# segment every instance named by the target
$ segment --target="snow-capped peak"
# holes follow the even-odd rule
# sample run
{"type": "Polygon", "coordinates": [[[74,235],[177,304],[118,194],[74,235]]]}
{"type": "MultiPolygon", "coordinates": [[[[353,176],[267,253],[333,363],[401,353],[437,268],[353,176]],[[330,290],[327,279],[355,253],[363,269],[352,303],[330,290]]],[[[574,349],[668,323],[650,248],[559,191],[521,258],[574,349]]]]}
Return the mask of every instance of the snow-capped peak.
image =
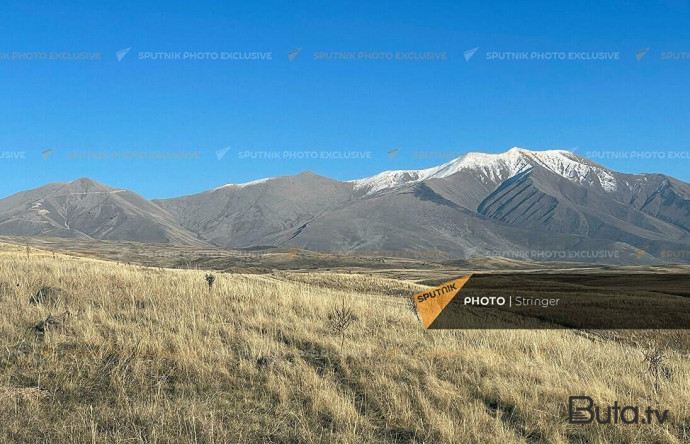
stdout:
{"type": "MultiPolygon", "coordinates": [[[[586,159],[565,150],[556,150],[534,151],[518,147],[514,147],[503,153],[493,154],[470,152],[439,166],[420,170],[401,170],[385,171],[370,177],[348,181],[354,185],[354,189],[366,195],[370,195],[383,191],[397,188],[435,178],[444,178],[462,171],[474,171],[483,183],[497,185],[507,179],[536,166],[542,167],[578,184],[599,184],[604,191],[612,192],[618,189],[618,184],[612,172],[586,159]]],[[[233,187],[240,188],[264,183],[276,178],[265,178],[240,184],[229,184],[216,188],[215,190],[233,187]]]]}
{"type": "Polygon", "coordinates": [[[350,181],[354,184],[355,190],[362,190],[367,196],[384,190],[396,188],[430,179],[447,177],[463,170],[472,170],[480,174],[482,181],[488,181],[497,184],[519,173],[538,165],[554,172],[569,180],[580,184],[586,182],[593,183],[595,176],[605,191],[613,191],[617,189],[617,183],[611,172],[583,159],[568,151],[560,150],[533,151],[518,147],[514,147],[506,152],[497,154],[490,154],[475,152],[468,153],[437,167],[419,170],[406,170],[386,171],[371,177],[350,181]]]}
{"type": "Polygon", "coordinates": [[[618,190],[618,184],[612,172],[586,159],[580,157],[568,151],[560,150],[538,151],[531,151],[523,150],[524,155],[544,167],[575,183],[592,185],[598,182],[602,189],[608,192],[612,192],[618,190]]]}
{"type": "Polygon", "coordinates": [[[214,191],[217,190],[232,187],[238,188],[242,188],[248,186],[254,185],[266,182],[274,178],[264,178],[240,184],[228,184],[215,188],[214,191]]]}

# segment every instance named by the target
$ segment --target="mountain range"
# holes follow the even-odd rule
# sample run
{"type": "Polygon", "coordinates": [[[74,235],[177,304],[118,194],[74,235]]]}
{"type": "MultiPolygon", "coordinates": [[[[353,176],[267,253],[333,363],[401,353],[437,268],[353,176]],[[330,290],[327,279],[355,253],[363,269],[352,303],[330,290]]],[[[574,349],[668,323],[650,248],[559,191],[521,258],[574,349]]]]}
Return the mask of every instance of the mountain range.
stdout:
{"type": "Polygon", "coordinates": [[[86,178],[67,183],[55,183],[0,199],[0,235],[106,239],[193,246],[215,246],[227,248],[281,247],[306,249],[314,251],[456,259],[490,255],[522,259],[629,264],[688,261],[690,246],[690,184],[662,174],[621,174],[565,150],[536,151],[514,148],[500,154],[468,153],[437,167],[420,170],[388,171],[360,180],[338,181],[307,172],[292,176],[269,178],[243,184],[231,184],[194,195],[150,201],[131,191],[112,188],[86,178]]]}

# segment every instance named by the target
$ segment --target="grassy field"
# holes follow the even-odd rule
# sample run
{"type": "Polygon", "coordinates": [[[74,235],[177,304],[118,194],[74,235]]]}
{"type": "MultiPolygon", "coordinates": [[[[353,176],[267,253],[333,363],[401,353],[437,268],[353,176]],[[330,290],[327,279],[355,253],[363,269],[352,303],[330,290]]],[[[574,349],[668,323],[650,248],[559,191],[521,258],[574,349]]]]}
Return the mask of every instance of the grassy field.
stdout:
{"type": "Polygon", "coordinates": [[[663,342],[664,360],[657,385],[643,358],[644,349],[655,346],[653,334],[645,334],[645,345],[607,339],[607,335],[565,330],[463,331],[425,331],[403,297],[425,287],[412,281],[334,272],[246,274],[216,272],[212,288],[206,283],[206,271],[158,269],[63,255],[0,245],[0,442],[111,442],[126,443],[201,442],[306,442],[591,443],[689,443],[690,435],[690,360],[685,351],[663,342]],[[670,410],[670,419],[663,425],[568,425],[567,398],[571,395],[590,395],[599,405],[622,403],[670,410]],[[344,306],[356,319],[342,334],[332,329],[333,314],[344,306]],[[45,286],[40,298],[29,302],[45,286]]]}

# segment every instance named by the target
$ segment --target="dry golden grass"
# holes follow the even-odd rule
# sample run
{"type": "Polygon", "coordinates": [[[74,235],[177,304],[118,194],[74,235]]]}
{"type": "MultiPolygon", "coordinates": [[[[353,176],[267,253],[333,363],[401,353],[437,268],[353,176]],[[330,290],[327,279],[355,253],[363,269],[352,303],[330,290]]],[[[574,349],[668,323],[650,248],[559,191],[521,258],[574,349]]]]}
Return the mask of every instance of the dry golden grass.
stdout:
{"type": "Polygon", "coordinates": [[[690,365],[687,356],[668,350],[668,373],[656,395],[640,349],[617,342],[588,338],[569,331],[425,331],[402,299],[389,294],[415,284],[347,275],[334,275],[331,289],[325,273],[302,276],[217,274],[213,289],[209,292],[204,271],[151,269],[39,252],[4,246],[0,250],[0,442],[346,442],[390,442],[517,443],[532,442],[671,443],[690,442],[690,365]],[[666,425],[576,426],[567,424],[567,396],[585,394],[608,406],[615,401],[671,410],[666,425]],[[327,314],[344,301],[359,318],[345,333],[344,347],[328,327],[327,314]],[[55,302],[31,305],[28,298],[45,285],[63,290],[55,302]],[[51,315],[61,320],[48,325],[43,335],[31,328],[51,315]]]}

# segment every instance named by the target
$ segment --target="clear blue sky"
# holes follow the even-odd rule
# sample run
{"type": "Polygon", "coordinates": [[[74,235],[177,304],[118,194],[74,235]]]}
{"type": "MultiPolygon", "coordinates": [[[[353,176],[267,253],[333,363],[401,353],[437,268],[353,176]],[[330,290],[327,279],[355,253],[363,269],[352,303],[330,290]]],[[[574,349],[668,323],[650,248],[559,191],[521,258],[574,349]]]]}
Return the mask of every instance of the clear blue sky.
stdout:
{"type": "MultiPolygon", "coordinates": [[[[448,153],[473,151],[502,152],[513,146],[541,149],[577,147],[578,153],[655,151],[690,153],[690,60],[663,60],[662,52],[690,52],[690,8],[686,0],[583,2],[458,2],[402,1],[378,2],[90,1],[5,1],[0,6],[0,151],[11,153],[0,160],[0,196],[52,182],[89,177],[111,186],[129,188],[151,199],[194,193],[228,183],[239,183],[269,176],[295,174],[305,170],[340,179],[363,177],[388,169],[421,168],[446,162],[448,153]],[[488,60],[488,52],[620,52],[620,60],[488,60]],[[272,60],[141,60],[141,52],[271,52],[272,60]],[[445,52],[447,60],[317,60],[313,53],[352,52],[445,52]],[[370,159],[242,159],[242,152],[287,152],[369,152],[370,159]],[[13,53],[98,52],[101,60],[27,60],[14,58],[13,53]],[[112,152],[199,152],[197,159],[112,159],[112,152]],[[110,158],[76,159],[87,152],[106,154],[110,158]],[[419,151],[443,152],[443,157],[419,157],[419,151]],[[477,46],[478,50],[467,62],[462,53],[477,46]],[[119,62],[115,52],[130,47],[130,52],[119,62]],[[640,61],[634,53],[648,46],[650,50],[640,61]],[[216,151],[229,146],[230,150],[219,161],[216,151]],[[298,48],[303,50],[290,62],[288,52],[298,48]],[[396,148],[401,149],[392,160],[386,153],[396,148]],[[55,149],[45,160],[41,151],[55,149]],[[25,159],[11,158],[21,151],[25,159]]],[[[690,158],[680,159],[633,160],[597,159],[605,165],[625,172],[662,172],[690,182],[690,158]]]]}

